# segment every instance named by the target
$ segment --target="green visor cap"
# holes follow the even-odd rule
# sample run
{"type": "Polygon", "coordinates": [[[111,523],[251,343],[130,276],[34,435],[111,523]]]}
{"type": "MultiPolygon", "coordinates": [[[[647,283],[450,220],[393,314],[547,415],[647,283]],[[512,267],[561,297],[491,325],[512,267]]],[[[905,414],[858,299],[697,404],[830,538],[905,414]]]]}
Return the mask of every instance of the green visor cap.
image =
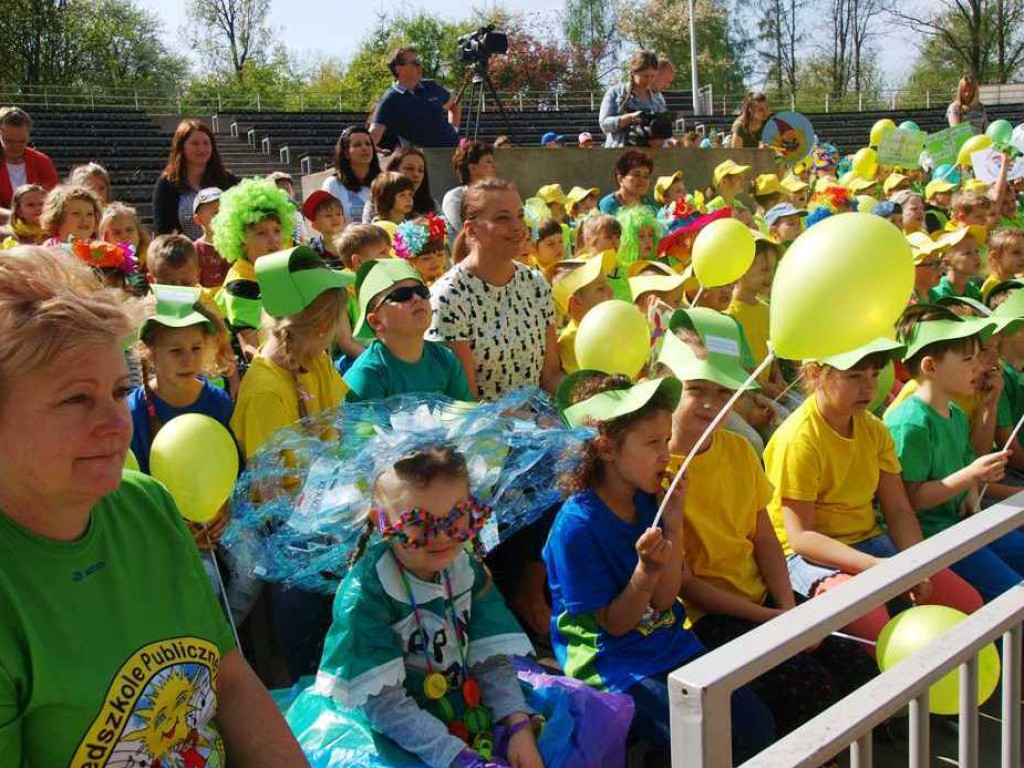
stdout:
{"type": "Polygon", "coordinates": [[[400,281],[411,279],[423,283],[422,276],[406,260],[395,258],[386,258],[368,262],[362,265],[356,275],[356,283],[358,291],[359,315],[354,331],[355,339],[374,339],[374,331],[366,321],[367,310],[372,299],[400,281]]]}
{"type": "Polygon", "coordinates": [[[215,327],[209,319],[194,308],[200,299],[200,289],[189,286],[173,286],[154,284],[151,289],[156,299],[156,309],[154,315],[144,321],[139,334],[144,337],[154,324],[172,328],[180,328],[203,324],[209,334],[215,333],[215,327]]]}
{"type": "Polygon", "coordinates": [[[881,337],[851,351],[820,358],[814,361],[841,371],[849,370],[866,357],[879,353],[889,353],[890,359],[902,357],[907,347],[898,341],[881,337]]]}
{"type": "MultiPolygon", "coordinates": [[[[709,308],[693,308],[674,312],[669,321],[669,331],[665,336],[658,362],[668,367],[676,377],[684,381],[708,380],[733,390],[739,389],[750,375],[742,365],[742,348],[739,327],[732,318],[709,308]],[[688,344],[678,338],[674,333],[681,328],[688,328],[696,332],[707,352],[705,359],[701,359],[688,344]]],[[[750,389],[760,389],[756,382],[751,382],[750,389]]]]}
{"type": "Polygon", "coordinates": [[[913,329],[906,342],[907,346],[903,359],[907,360],[913,357],[926,347],[939,342],[962,339],[977,335],[983,340],[994,334],[996,324],[989,318],[970,318],[961,320],[936,320],[920,322],[913,329]]]}
{"type": "Polygon", "coordinates": [[[570,426],[575,427],[586,426],[589,421],[606,422],[632,413],[644,407],[656,394],[663,392],[669,397],[673,411],[681,396],[682,383],[674,377],[665,377],[643,381],[627,389],[602,392],[572,406],[563,411],[563,417],[570,426]]]}
{"type": "Polygon", "coordinates": [[[981,302],[972,298],[963,296],[947,296],[939,299],[937,304],[951,309],[956,312],[955,306],[965,306],[969,307],[994,325],[993,334],[1005,332],[1009,334],[1015,333],[1024,323],[1024,317],[1018,312],[1015,316],[1011,310],[1007,310],[998,315],[990,308],[981,302]]]}
{"type": "Polygon", "coordinates": [[[263,308],[273,317],[287,317],[300,313],[325,291],[332,289],[343,289],[354,281],[351,274],[330,268],[314,250],[305,246],[299,246],[266,255],[256,260],[255,269],[262,297],[263,308]]]}
{"type": "MultiPolygon", "coordinates": [[[[992,319],[1003,318],[1024,319],[1024,290],[1014,290],[992,312],[992,319]]],[[[1006,281],[996,286],[1003,285],[1009,285],[1011,281],[1006,281]]],[[[1016,288],[1024,287],[1016,281],[1011,282],[1017,283],[1016,288]]]]}

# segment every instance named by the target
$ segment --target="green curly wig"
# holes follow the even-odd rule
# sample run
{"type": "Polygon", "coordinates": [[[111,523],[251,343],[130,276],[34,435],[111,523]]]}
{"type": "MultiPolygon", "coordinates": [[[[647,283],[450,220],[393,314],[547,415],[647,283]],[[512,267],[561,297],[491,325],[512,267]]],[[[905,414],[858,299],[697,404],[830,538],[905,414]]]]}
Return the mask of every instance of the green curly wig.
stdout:
{"type": "Polygon", "coordinates": [[[649,228],[653,235],[653,253],[651,257],[656,258],[658,246],[661,235],[661,225],[654,210],[645,205],[639,205],[620,210],[616,217],[622,227],[619,251],[619,263],[623,265],[629,265],[640,259],[638,232],[643,228],[649,228]]]}
{"type": "Polygon", "coordinates": [[[214,247],[227,262],[232,263],[245,256],[245,245],[246,229],[268,217],[275,217],[281,225],[284,235],[284,247],[289,247],[296,210],[283,190],[279,189],[273,181],[260,178],[248,178],[224,192],[220,198],[220,208],[212,223],[214,247]]]}

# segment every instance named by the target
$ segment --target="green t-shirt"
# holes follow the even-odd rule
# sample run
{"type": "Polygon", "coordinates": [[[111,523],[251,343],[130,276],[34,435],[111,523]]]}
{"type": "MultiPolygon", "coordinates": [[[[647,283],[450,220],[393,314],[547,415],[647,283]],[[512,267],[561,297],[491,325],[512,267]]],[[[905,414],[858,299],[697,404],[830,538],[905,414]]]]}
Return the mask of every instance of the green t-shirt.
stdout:
{"type": "MultiPolygon", "coordinates": [[[[1005,361],[1001,359],[1004,385],[997,411],[997,426],[1014,426],[1024,415],[1024,375],[1016,370],[1005,361]]],[[[1019,435],[1017,441],[1024,447],[1023,436],[1019,435]]]]}
{"type": "Polygon", "coordinates": [[[375,340],[356,360],[343,378],[350,388],[346,398],[350,402],[381,399],[395,395],[410,393],[435,393],[442,394],[457,400],[473,401],[464,369],[453,352],[443,344],[426,341],[419,362],[409,363],[397,358],[380,340],[375,340]]]}
{"type": "Polygon", "coordinates": [[[202,567],[196,547],[165,488],[147,476],[126,470],[119,489],[96,503],[86,535],[74,542],[53,541],[33,534],[0,513],[0,727],[0,761],[5,767],[205,765],[211,767],[225,765],[224,745],[213,718],[217,708],[217,677],[221,657],[234,647],[234,641],[202,567]]]}
{"type": "MultiPolygon", "coordinates": [[[[940,299],[949,296],[959,296],[953,286],[948,280],[946,276],[942,276],[938,285],[929,291],[930,300],[933,304],[940,299]]],[[[983,303],[980,285],[973,279],[968,281],[963,296],[976,300],[983,303]]]]}
{"type": "MultiPolygon", "coordinates": [[[[944,417],[914,394],[886,413],[884,420],[894,439],[904,481],[913,483],[940,480],[962,469],[976,458],[970,443],[968,419],[959,407],[951,403],[949,417],[944,417]]],[[[942,531],[959,522],[961,504],[966,495],[965,490],[935,508],[918,512],[923,535],[928,537],[942,531]]]]}

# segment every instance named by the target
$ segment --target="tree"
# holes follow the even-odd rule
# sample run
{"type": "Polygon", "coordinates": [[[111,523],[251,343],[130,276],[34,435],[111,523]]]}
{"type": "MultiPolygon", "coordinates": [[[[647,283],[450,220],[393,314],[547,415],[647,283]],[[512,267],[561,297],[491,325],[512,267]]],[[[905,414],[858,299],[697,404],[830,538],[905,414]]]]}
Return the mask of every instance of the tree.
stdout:
{"type": "Polygon", "coordinates": [[[267,23],[270,7],[270,0],[189,0],[190,13],[199,34],[201,43],[210,56],[209,60],[223,64],[225,48],[228,58],[227,62],[238,81],[243,82],[247,63],[262,58],[271,39],[270,30],[267,23]]]}
{"type": "MultiPolygon", "coordinates": [[[[653,50],[668,55],[680,69],[690,69],[689,13],[687,0],[620,0],[617,9],[620,32],[624,40],[639,48],[653,50]]],[[[738,52],[742,42],[740,31],[733,24],[723,0],[696,0],[697,57],[702,83],[711,84],[717,93],[742,93],[745,89],[744,81],[747,70],[738,52]]]]}
{"type": "Polygon", "coordinates": [[[615,6],[610,0],[566,0],[563,23],[563,33],[578,63],[575,69],[585,71],[594,88],[611,72],[618,68],[613,59],[620,47],[615,6]]]}
{"type": "Polygon", "coordinates": [[[758,44],[754,49],[757,55],[765,64],[764,70],[766,90],[774,90],[775,95],[792,94],[797,90],[798,59],[797,48],[803,32],[802,18],[806,0],[761,0],[754,22],[754,37],[758,44]]]}

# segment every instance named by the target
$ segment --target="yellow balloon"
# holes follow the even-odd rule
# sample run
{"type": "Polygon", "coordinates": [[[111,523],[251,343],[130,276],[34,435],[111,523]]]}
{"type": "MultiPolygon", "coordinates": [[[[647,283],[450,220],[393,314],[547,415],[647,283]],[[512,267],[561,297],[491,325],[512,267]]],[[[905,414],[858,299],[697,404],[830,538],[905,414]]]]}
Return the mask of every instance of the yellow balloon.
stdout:
{"type": "Polygon", "coordinates": [[[702,287],[709,288],[725,285],[734,282],[750,269],[755,255],[755,241],[752,231],[738,219],[728,218],[715,221],[704,227],[698,234],[694,241],[692,251],[692,261],[694,272],[702,287]]]}
{"type": "Polygon", "coordinates": [[[870,180],[874,179],[878,169],[877,152],[871,148],[862,148],[854,154],[852,161],[852,168],[857,176],[870,180]]]}
{"type": "Polygon", "coordinates": [[[134,471],[140,471],[140,467],[133,451],[129,448],[125,457],[123,468],[134,471]]]}
{"type": "Polygon", "coordinates": [[[870,134],[870,146],[874,147],[878,147],[885,135],[886,135],[897,127],[893,120],[886,118],[876,122],[871,129],[870,134]]]}
{"type": "MultiPolygon", "coordinates": [[[[879,635],[876,648],[876,657],[880,668],[883,672],[932,643],[966,618],[966,614],[950,607],[935,605],[920,605],[907,610],[890,620],[879,635]]],[[[959,670],[953,670],[929,688],[929,705],[931,713],[943,715],[957,714],[959,707],[959,670]]],[[[978,704],[984,704],[993,693],[999,681],[1000,669],[1000,660],[994,644],[988,644],[979,654],[978,704]]]]}
{"type": "Polygon", "coordinates": [[[644,315],[631,303],[619,300],[610,300],[601,303],[590,310],[580,322],[575,341],[575,349],[578,363],[581,369],[595,369],[611,374],[623,374],[634,380],[646,363],[650,348],[650,328],[644,315]]]}
{"type": "Polygon", "coordinates": [[[909,243],[899,230],[882,217],[860,213],[845,213],[829,217],[811,226],[795,240],[780,263],[772,286],[770,308],[770,337],[777,356],[794,360],[813,359],[850,351],[880,337],[892,337],[894,323],[904,309],[913,287],[914,269],[909,243]]]}
{"type": "Polygon", "coordinates": [[[970,167],[972,163],[971,156],[974,153],[991,147],[992,141],[990,137],[984,134],[980,134],[971,137],[961,146],[958,152],[957,164],[964,167],[970,167]]]}
{"type": "Polygon", "coordinates": [[[193,522],[202,524],[214,519],[230,495],[238,473],[239,462],[237,446],[230,432],[221,424],[209,416],[192,413],[173,418],[162,427],[153,441],[149,458],[151,475],[164,484],[174,499],[182,516],[193,522]]]}

